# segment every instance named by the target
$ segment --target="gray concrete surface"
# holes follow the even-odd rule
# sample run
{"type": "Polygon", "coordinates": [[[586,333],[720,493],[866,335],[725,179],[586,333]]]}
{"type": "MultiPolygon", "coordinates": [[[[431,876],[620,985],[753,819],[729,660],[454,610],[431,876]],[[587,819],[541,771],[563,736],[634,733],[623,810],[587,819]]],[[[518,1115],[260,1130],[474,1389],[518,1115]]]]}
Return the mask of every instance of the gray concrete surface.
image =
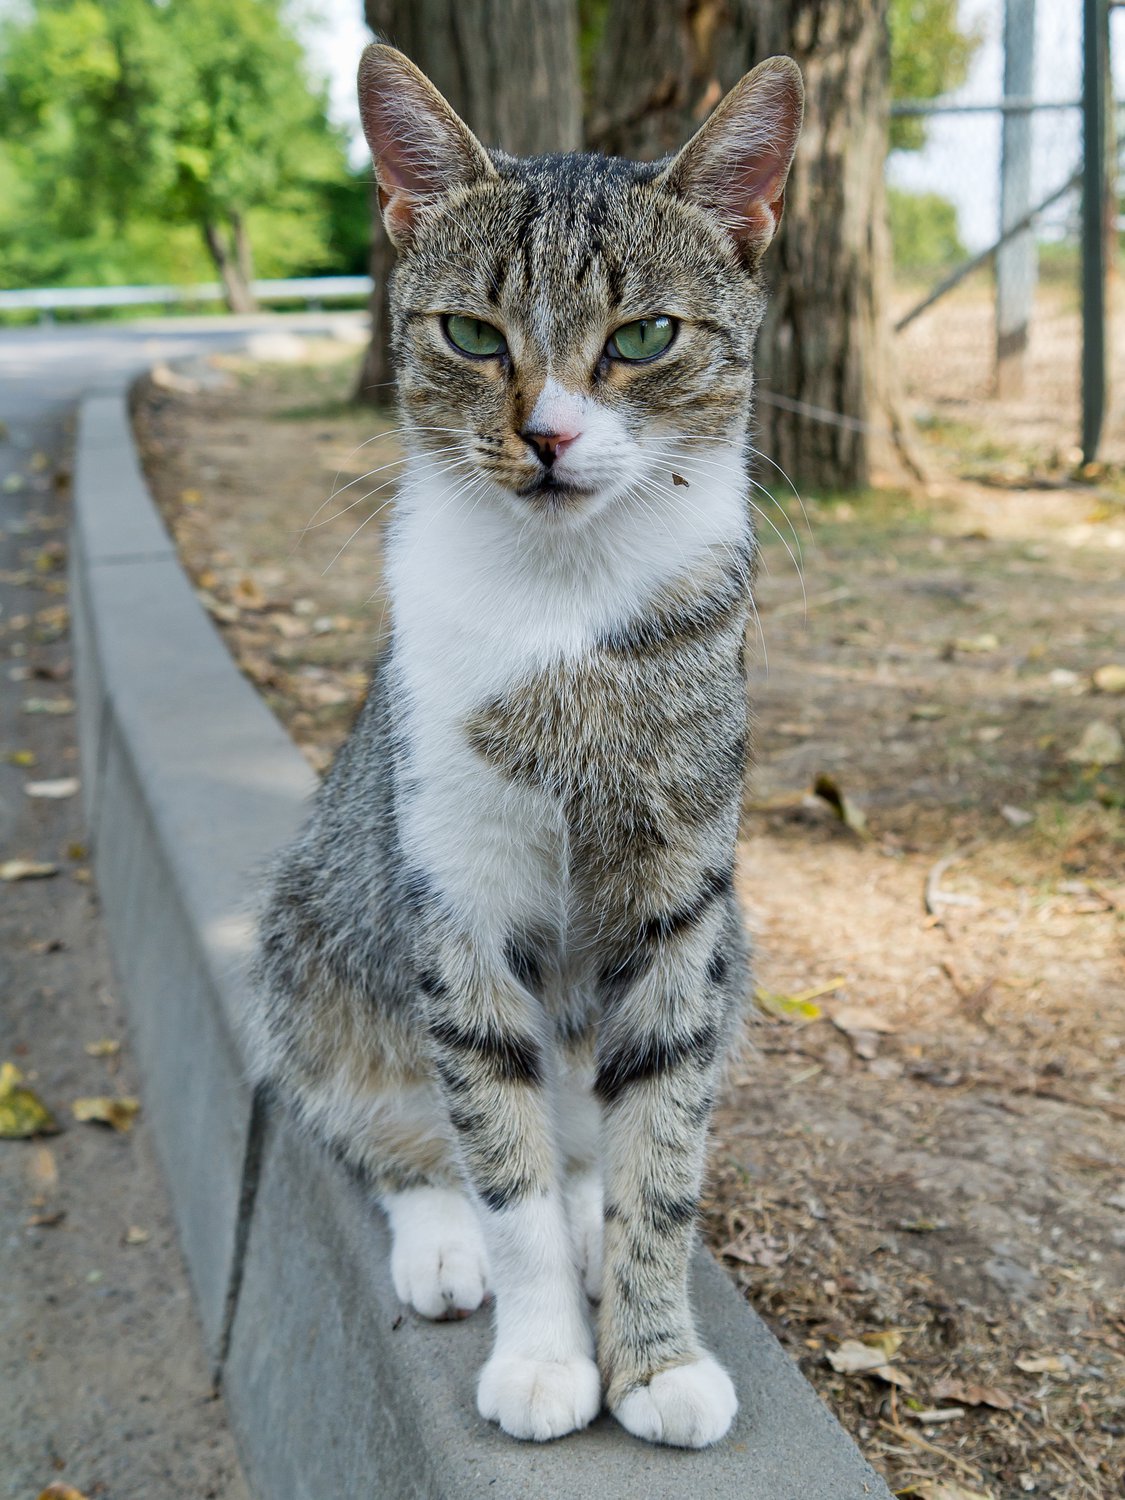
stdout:
{"type": "Polygon", "coordinates": [[[64,481],[71,464],[70,415],[87,382],[127,373],[152,357],[139,330],[109,349],[101,333],[47,337],[0,334],[0,568],[0,858],[24,857],[60,863],[55,879],[0,886],[0,1059],[16,1062],[57,1116],[63,1133],[39,1142],[0,1140],[0,1497],[31,1500],[55,1480],[103,1500],[249,1500],[223,1406],[215,1397],[153,1138],[153,1111],[146,1107],[128,1136],[73,1120],[71,1101],[89,1095],[135,1095],[144,1089],[107,949],[95,887],[74,877],[87,866],[81,800],[37,801],[24,794],[25,781],[74,775],[78,769],[75,717],[23,714],[25,698],[73,696],[76,683],[66,675],[72,644],[66,633],[49,643],[11,621],[68,601],[42,584],[62,582],[61,572],[16,583],[45,544],[65,539],[69,507],[64,481]],[[90,1057],[84,1046],[106,1038],[121,1045],[117,1057],[90,1057]],[[33,769],[9,764],[12,749],[35,752],[33,769]],[[124,1243],[130,1227],[148,1235],[142,1243],[124,1243]]]}
{"type": "Polygon", "coordinates": [[[887,1500],[887,1490],[716,1266],[701,1255],[696,1270],[702,1328],[734,1373],[744,1406],[732,1439],[705,1454],[675,1453],[638,1444],[605,1418],[590,1431],[543,1448],[514,1444],[475,1416],[472,1380],[488,1339],[487,1319],[434,1328],[401,1313],[390,1290],[383,1222],[344,1172],[273,1116],[248,1127],[233,1025],[247,936],[244,912],[258,864],[298,817],[310,781],[302,760],[237,673],[150,523],[129,519],[128,506],[146,503],[129,451],[114,452],[125,426],[119,411],[86,407],[74,555],[85,774],[94,811],[95,859],[115,954],[143,1068],[144,1087],[210,1346],[222,1348],[221,1304],[234,1313],[223,1386],[251,1487],[262,1500],[335,1500],[359,1492],[387,1497],[484,1495],[736,1496],[746,1500],[887,1500]],[[120,551],[135,536],[145,538],[139,551],[120,551]],[[234,1275],[223,1304],[216,1288],[234,1275]]]}

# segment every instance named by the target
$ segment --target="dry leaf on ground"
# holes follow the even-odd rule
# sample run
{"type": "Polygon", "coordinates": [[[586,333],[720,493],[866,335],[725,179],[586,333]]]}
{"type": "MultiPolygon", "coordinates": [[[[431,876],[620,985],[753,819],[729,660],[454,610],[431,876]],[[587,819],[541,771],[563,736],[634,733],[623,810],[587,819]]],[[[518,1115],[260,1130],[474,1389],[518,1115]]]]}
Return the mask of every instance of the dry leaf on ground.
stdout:
{"type": "Polygon", "coordinates": [[[858,1004],[847,1004],[833,1008],[828,1017],[836,1027],[844,1033],[863,1032],[873,1032],[883,1034],[892,1034],[896,1029],[893,1024],[871,1007],[858,1004]]]}
{"type": "Polygon", "coordinates": [[[50,699],[46,698],[32,697],[23,701],[23,713],[28,714],[41,714],[61,716],[73,713],[75,707],[74,700],[66,697],[62,697],[50,699]]]}
{"type": "Polygon", "coordinates": [[[1079,741],[1067,754],[1067,760],[1076,764],[1096,766],[1111,766],[1119,764],[1125,757],[1125,744],[1120,733],[1114,726],[1103,720],[1094,720],[1087,725],[1079,741]]]}
{"type": "Polygon", "coordinates": [[[69,798],[79,791],[79,780],[75,776],[25,783],[24,790],[29,797],[55,800],[69,798]]]}
{"type": "Polygon", "coordinates": [[[39,1135],[58,1133],[59,1128],[51,1112],[31,1089],[22,1086],[23,1075],[13,1063],[5,1062],[0,1067],[0,1139],[27,1139],[39,1135]]]}
{"type": "Polygon", "coordinates": [[[82,1492],[69,1485],[60,1482],[56,1482],[51,1484],[39,1494],[38,1500],[87,1500],[87,1496],[82,1492]]]}
{"type": "Polygon", "coordinates": [[[1109,694],[1120,694],[1125,693],[1125,665],[1112,663],[1101,666],[1093,672],[1093,681],[1096,688],[1101,692],[1109,694]]]}
{"type": "Polygon", "coordinates": [[[86,1054],[92,1057],[108,1057],[117,1055],[121,1049],[121,1041],[110,1038],[102,1038],[85,1045],[84,1050],[86,1054]]]}
{"type": "Polygon", "coordinates": [[[123,1243],[127,1246],[138,1246],[147,1243],[151,1237],[150,1232],[138,1226],[129,1226],[123,1238],[123,1243]]]}
{"type": "Polygon", "coordinates": [[[842,1374],[857,1374],[870,1375],[908,1391],[912,1389],[913,1382],[907,1374],[891,1364],[901,1346],[903,1335],[897,1330],[886,1330],[864,1335],[859,1339],[844,1339],[835,1350],[827,1351],[826,1358],[833,1369],[842,1374]]]}
{"type": "Polygon", "coordinates": [[[1017,1369],[1029,1374],[1067,1374],[1067,1368],[1065,1362],[1057,1356],[1046,1355],[1022,1358],[1014,1360],[1017,1369]]]}
{"type": "Polygon", "coordinates": [[[951,1400],[967,1406],[985,1405],[1000,1410],[1011,1410],[1016,1403],[1012,1396],[998,1388],[960,1380],[955,1378],[950,1378],[938,1382],[932,1389],[932,1396],[937,1400],[951,1400]]]}
{"type": "Polygon", "coordinates": [[[844,984],[843,978],[836,978],[831,981],[792,995],[769,991],[760,986],[755,988],[754,999],[759,1008],[779,1019],[801,1023],[818,1020],[824,1011],[814,1003],[817,998],[832,993],[844,984]]]}
{"type": "Polygon", "coordinates": [[[57,864],[20,859],[15,859],[0,863],[0,880],[11,882],[32,879],[47,878],[58,874],[59,868],[57,864]]]}
{"type": "Polygon", "coordinates": [[[836,778],[826,773],[821,773],[815,779],[812,792],[834,809],[841,822],[860,837],[869,837],[869,832],[866,817],[860,808],[842,789],[836,778]]]}
{"type": "Polygon", "coordinates": [[[116,1132],[124,1133],[131,1130],[134,1120],[140,1109],[140,1102],[136,1098],[128,1097],[115,1098],[106,1096],[99,1096],[76,1099],[71,1108],[76,1119],[81,1122],[102,1124],[112,1127],[116,1132]]]}

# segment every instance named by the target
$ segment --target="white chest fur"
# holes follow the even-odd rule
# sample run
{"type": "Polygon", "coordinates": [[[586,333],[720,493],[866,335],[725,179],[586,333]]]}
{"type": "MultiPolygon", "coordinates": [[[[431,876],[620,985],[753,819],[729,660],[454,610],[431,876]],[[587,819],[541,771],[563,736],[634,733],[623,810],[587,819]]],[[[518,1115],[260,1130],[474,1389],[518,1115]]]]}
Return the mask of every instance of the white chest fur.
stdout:
{"type": "Polygon", "coordinates": [[[404,484],[388,545],[387,568],[395,635],[395,673],[401,697],[409,795],[401,812],[407,856],[422,868],[477,935],[503,944],[514,922],[565,922],[566,844],[561,808],[544,794],[514,785],[485,763],[468,743],[465,726],[473,712],[552,664],[586,655],[607,631],[642,613],[655,593],[691,570],[707,552],[732,547],[745,532],[746,514],[740,467],[733,455],[729,474],[717,474],[712,455],[704,475],[693,473],[689,457],[679,463],[690,484],[618,497],[587,518],[516,511],[514,497],[495,492],[461,497],[458,482],[429,477],[424,466],[404,484]]]}

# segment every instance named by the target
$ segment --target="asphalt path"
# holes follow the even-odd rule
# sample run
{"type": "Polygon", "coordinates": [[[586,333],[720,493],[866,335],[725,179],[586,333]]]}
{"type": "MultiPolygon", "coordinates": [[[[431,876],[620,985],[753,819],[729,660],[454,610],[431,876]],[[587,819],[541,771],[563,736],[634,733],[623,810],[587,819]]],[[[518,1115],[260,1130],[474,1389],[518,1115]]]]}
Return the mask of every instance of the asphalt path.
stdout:
{"type": "Polygon", "coordinates": [[[0,882],[0,1062],[13,1062],[56,1117],[61,1133],[35,1140],[0,1141],[0,1497],[33,1500],[51,1483],[66,1483],[91,1500],[247,1500],[222,1402],[214,1396],[144,1108],[127,1134],[74,1119],[76,1098],[142,1096],[89,871],[80,796],[32,797],[26,785],[78,777],[66,617],[65,564],[74,412],[83,394],[115,388],[152,364],[238,345],[249,329],[326,325],[331,318],[300,316],[254,320],[190,319],[0,331],[0,864],[20,858],[58,867],[50,878],[0,882]]]}

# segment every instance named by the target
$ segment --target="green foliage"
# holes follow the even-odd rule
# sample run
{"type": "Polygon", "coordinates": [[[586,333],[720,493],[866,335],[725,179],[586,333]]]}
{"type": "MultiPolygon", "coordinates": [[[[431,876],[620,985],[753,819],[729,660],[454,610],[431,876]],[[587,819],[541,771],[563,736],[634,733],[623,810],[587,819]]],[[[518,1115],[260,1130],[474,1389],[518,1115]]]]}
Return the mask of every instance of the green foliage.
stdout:
{"type": "Polygon", "coordinates": [[[333,243],[346,223],[350,257],[354,258],[354,219],[345,208],[355,190],[347,172],[343,138],[327,121],[323,91],[307,78],[302,50],[285,23],[279,0],[37,0],[19,16],[0,23],[0,218],[0,279],[5,285],[211,279],[214,274],[200,231],[244,221],[254,238],[258,274],[298,274],[310,267],[335,269],[333,243]]]}
{"type": "MultiPolygon", "coordinates": [[[[958,24],[958,0],[890,0],[891,90],[893,100],[929,100],[955,89],[965,81],[972,58],[983,38],[979,26],[964,31],[958,24]]],[[[926,126],[922,118],[898,118],[891,121],[891,146],[895,149],[918,150],[924,145],[926,126]]]]}
{"type": "Polygon", "coordinates": [[[965,257],[965,251],[958,236],[956,209],[952,203],[936,193],[913,193],[891,188],[888,192],[888,207],[895,268],[907,272],[930,271],[952,264],[965,257]]]}

